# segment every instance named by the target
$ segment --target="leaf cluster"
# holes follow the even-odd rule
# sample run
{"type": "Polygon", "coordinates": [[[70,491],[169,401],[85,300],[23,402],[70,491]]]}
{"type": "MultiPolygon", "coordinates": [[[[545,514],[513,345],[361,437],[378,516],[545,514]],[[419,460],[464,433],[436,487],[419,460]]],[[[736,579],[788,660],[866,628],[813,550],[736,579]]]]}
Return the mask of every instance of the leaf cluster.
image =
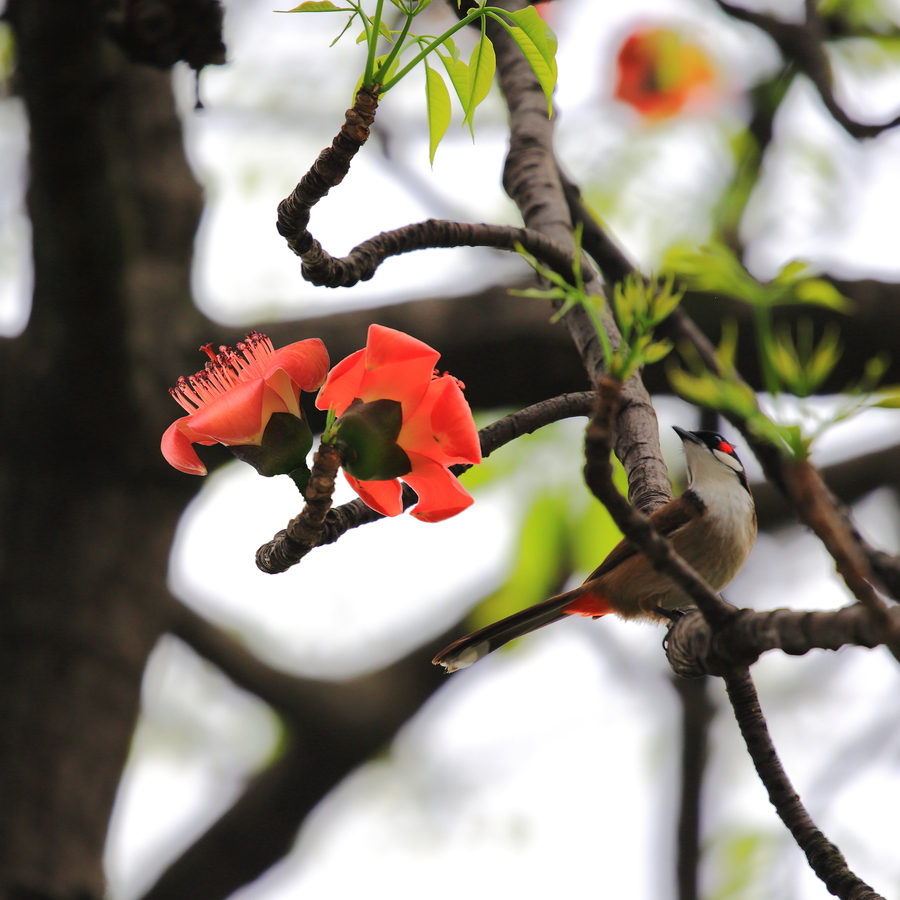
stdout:
{"type": "Polygon", "coordinates": [[[654,329],[671,314],[680,302],[684,292],[674,290],[674,278],[644,280],[639,273],[632,273],[613,287],[613,304],[622,340],[614,347],[601,314],[604,303],[603,297],[587,294],[582,276],[580,238],[580,228],[576,233],[576,252],[573,268],[573,284],[559,274],[545,267],[519,245],[517,249],[536,272],[555,286],[547,290],[533,289],[511,292],[518,296],[552,300],[561,304],[551,320],[556,322],[577,305],[582,306],[590,317],[602,346],[609,375],[619,381],[627,381],[641,366],[662,360],[672,350],[672,343],[666,339],[654,340],[654,329]]]}
{"type": "Polygon", "coordinates": [[[777,401],[785,394],[804,400],[816,392],[830,375],[841,357],[840,329],[833,323],[827,325],[816,343],[813,325],[809,318],[801,318],[793,331],[789,325],[773,323],[772,311],[775,306],[790,305],[820,306],[844,313],[850,311],[850,303],[830,283],[815,277],[810,267],[802,261],[789,262],[772,281],[763,284],[752,277],[729,248],[722,244],[713,244],[696,251],[677,246],[666,255],[667,266],[689,288],[710,293],[724,293],[752,306],[762,379],[778,418],[769,417],[760,409],[755,393],[737,374],[734,364],[738,332],[735,323],[723,323],[721,344],[716,352],[717,374],[708,369],[690,345],[678,348],[690,371],[672,367],[668,372],[671,384],[679,395],[693,403],[744,419],[752,431],[775,446],[784,456],[797,461],[808,457],[812,442],[831,426],[870,406],[900,406],[900,394],[891,391],[876,401],[872,395],[889,362],[882,354],[869,360],[862,376],[841,393],[846,399],[825,416],[808,405],[800,406],[801,419],[812,426],[786,422],[777,401]]]}
{"type": "Polygon", "coordinates": [[[286,13],[350,12],[350,18],[332,45],[343,36],[358,17],[364,27],[356,42],[366,42],[368,47],[366,68],[357,85],[357,90],[364,86],[384,94],[422,62],[426,69],[425,87],[431,163],[451,120],[450,93],[440,71],[428,64],[428,57],[438,57],[463,110],[463,121],[473,133],[473,117],[475,110],[489,94],[496,66],[495,52],[486,32],[487,21],[492,20],[502,26],[520,49],[534,72],[547,99],[548,115],[552,113],[552,94],[557,78],[556,52],[557,42],[554,34],[532,6],[512,12],[480,3],[456,24],[439,36],[412,34],[411,29],[414,20],[433,0],[389,0],[403,17],[400,29],[391,29],[384,20],[384,0],[376,0],[375,10],[371,15],[364,11],[362,1],[347,0],[347,5],[339,6],[328,0],[307,0],[286,13]],[[476,21],[480,23],[481,35],[467,61],[463,60],[452,35],[476,21]],[[390,46],[386,53],[378,55],[378,45],[382,39],[390,46]],[[400,57],[413,52],[412,59],[400,69],[400,57]]]}

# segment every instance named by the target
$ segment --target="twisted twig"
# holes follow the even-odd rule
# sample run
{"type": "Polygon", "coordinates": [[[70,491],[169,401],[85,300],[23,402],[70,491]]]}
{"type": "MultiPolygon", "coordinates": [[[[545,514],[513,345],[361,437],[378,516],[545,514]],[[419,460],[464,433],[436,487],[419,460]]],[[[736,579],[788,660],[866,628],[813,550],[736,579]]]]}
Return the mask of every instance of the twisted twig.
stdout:
{"type": "MultiPolygon", "coordinates": [[[[256,555],[256,565],[263,571],[270,574],[279,574],[296,564],[315,547],[331,543],[353,528],[384,518],[381,514],[371,509],[360,498],[330,510],[314,528],[305,526],[306,508],[270,541],[259,548],[256,555]]],[[[579,415],[588,415],[593,405],[594,392],[575,392],[540,402],[503,418],[479,431],[482,456],[486,458],[498,448],[525,434],[556,421],[579,415]]],[[[418,499],[413,489],[404,483],[402,496],[403,510],[415,504],[418,499]]],[[[450,468],[457,476],[471,467],[465,465],[450,468]]]]}
{"type": "Polygon", "coordinates": [[[302,272],[304,279],[317,286],[335,287],[349,287],[372,278],[376,270],[386,258],[417,250],[434,248],[471,247],[487,247],[515,252],[517,243],[563,277],[571,280],[574,262],[574,256],[554,240],[532,229],[510,226],[463,223],[445,220],[430,219],[380,234],[358,245],[345,258],[334,258],[315,240],[303,255],[302,272]]]}
{"type": "Polygon", "coordinates": [[[303,548],[314,546],[319,542],[324,523],[332,504],[335,479],[340,463],[340,454],[333,444],[321,444],[315,454],[309,482],[305,492],[306,504],[300,514],[290,521],[286,529],[279,533],[280,540],[269,542],[257,551],[257,566],[264,571],[273,573],[283,571],[291,565],[294,555],[303,548]]]}
{"type": "Polygon", "coordinates": [[[825,884],[829,892],[845,900],[885,900],[850,870],[840,850],[823,835],[814,824],[782,767],[770,736],[749,671],[745,668],[726,672],[724,677],[730,702],[753,763],[768,793],[770,801],[798,844],[805,854],[812,869],[825,884]]]}
{"type": "Polygon", "coordinates": [[[330,189],[340,183],[349,171],[350,162],[369,137],[369,130],[376,114],[378,91],[361,88],[356,96],[354,106],[346,111],[344,124],[330,147],[323,150],[311,168],[301,179],[292,193],[279,204],[277,226],[279,233],[284,236],[294,253],[302,257],[317,243],[307,230],[311,207],[326,195],[330,189]]]}

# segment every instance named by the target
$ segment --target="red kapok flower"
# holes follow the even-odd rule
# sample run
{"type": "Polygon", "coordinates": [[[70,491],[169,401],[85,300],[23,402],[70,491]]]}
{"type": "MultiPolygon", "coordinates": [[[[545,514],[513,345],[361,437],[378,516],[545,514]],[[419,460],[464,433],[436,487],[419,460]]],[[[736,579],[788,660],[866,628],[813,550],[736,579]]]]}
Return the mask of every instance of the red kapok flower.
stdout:
{"type": "Polygon", "coordinates": [[[614,97],[632,106],[647,119],[660,119],[676,115],[692,100],[706,92],[716,81],[716,71],[706,52],[699,46],[687,40],[677,32],[666,28],[644,27],[635,31],[624,41],[617,58],[618,77],[614,97]]]}
{"type": "Polygon", "coordinates": [[[345,459],[345,477],[367,505],[386,516],[395,516],[402,512],[400,476],[417,492],[419,500],[412,516],[433,523],[451,517],[471,505],[473,499],[446,468],[454,464],[481,462],[480,444],[471,411],[463,395],[460,383],[449,374],[438,375],[434,367],[441,354],[422,342],[396,330],[373,324],[369,329],[366,347],[343,360],[329,374],[315,402],[319,409],[333,409],[338,417],[336,428],[338,442],[345,438],[352,452],[358,452],[363,470],[380,473],[369,481],[353,475],[354,462],[345,459]],[[382,440],[371,435],[380,429],[382,440]],[[343,430],[340,417],[347,413],[343,430]]]}
{"type": "MultiPolygon", "coordinates": [[[[303,420],[298,400],[300,390],[314,391],[324,381],[329,365],[328,354],[321,340],[312,339],[296,342],[276,351],[267,336],[253,331],[233,348],[222,346],[214,354],[209,344],[202,348],[210,358],[204,368],[189,378],[180,377],[171,395],[190,414],[175,421],[164,433],[161,444],[162,453],[170,464],[181,471],[191,474],[205,475],[207,470],[191,444],[238,446],[260,446],[273,415],[288,414],[298,420],[303,420]]],[[[266,464],[253,462],[263,474],[277,474],[273,471],[262,471],[266,464]]],[[[300,451],[292,448],[289,455],[296,458],[300,451]]],[[[308,452],[312,435],[301,456],[308,452]]],[[[303,433],[310,432],[304,420],[303,433]]]]}

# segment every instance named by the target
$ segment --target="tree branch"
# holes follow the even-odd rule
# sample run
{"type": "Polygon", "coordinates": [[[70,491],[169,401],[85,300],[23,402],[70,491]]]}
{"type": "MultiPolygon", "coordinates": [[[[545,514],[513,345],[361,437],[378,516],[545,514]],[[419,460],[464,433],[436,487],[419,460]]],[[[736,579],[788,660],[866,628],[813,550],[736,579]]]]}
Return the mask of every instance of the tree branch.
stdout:
{"type": "Polygon", "coordinates": [[[443,220],[430,219],[380,234],[358,245],[344,258],[334,258],[317,243],[303,255],[302,276],[312,284],[332,288],[353,286],[359,282],[371,279],[382,262],[390,257],[422,249],[465,247],[485,247],[516,252],[518,244],[563,277],[571,281],[574,262],[573,254],[540,232],[513,226],[465,223],[443,220]]]}
{"type": "Polygon", "coordinates": [[[840,850],[821,833],[811,819],[782,767],[768,730],[751,677],[747,669],[737,669],[724,673],[727,693],[753,763],[768,793],[770,801],[800,847],[806,855],[811,868],[825,884],[829,892],[845,900],[884,900],[850,870],[840,850]]]}
{"type": "Polygon", "coordinates": [[[171,631],[218,668],[236,684],[267,701],[284,717],[287,730],[286,746],[278,760],[252,780],[238,801],[166,869],[142,900],[223,900],[243,885],[250,882],[287,853],[308,813],[346,776],[392,740],[398,730],[445,681],[428,662],[439,647],[460,634],[458,627],[381,671],[339,684],[290,676],[262,663],[232,638],[174,599],[171,631]]]}
{"type": "MultiPolygon", "coordinates": [[[[503,183],[508,194],[517,204],[526,226],[542,232],[573,251],[572,223],[553,150],[553,130],[540,84],[515,42],[500,27],[492,23],[487,26],[497,54],[497,73],[510,115],[510,146],[504,168],[503,183]]],[[[655,411],[640,378],[636,375],[624,386],[616,417],[615,451],[628,476],[630,498],[635,505],[649,513],[672,498],[671,486],[661,452],[655,411]]],[[[605,371],[602,350],[589,317],[580,305],[569,311],[564,320],[583,359],[592,381],[596,386],[605,371]]],[[[602,316],[614,348],[621,339],[608,307],[602,316]]],[[[598,277],[594,276],[584,282],[588,294],[603,295],[598,277]]],[[[515,0],[504,0],[500,5],[511,10],[525,5],[515,0]]]]}
{"type": "MultiPolygon", "coordinates": [[[[317,546],[334,542],[348,530],[384,518],[381,514],[371,509],[360,498],[329,511],[323,522],[313,531],[309,531],[302,522],[306,509],[257,551],[256,560],[258,568],[269,574],[277,574],[300,562],[303,557],[317,546]]],[[[497,449],[522,435],[559,420],[589,413],[593,402],[593,392],[579,392],[550,399],[511,414],[479,431],[482,456],[486,458],[497,449]]],[[[418,498],[412,488],[404,484],[402,498],[404,510],[416,503],[418,498]]],[[[471,467],[462,465],[452,467],[451,471],[458,476],[471,467]]]]}

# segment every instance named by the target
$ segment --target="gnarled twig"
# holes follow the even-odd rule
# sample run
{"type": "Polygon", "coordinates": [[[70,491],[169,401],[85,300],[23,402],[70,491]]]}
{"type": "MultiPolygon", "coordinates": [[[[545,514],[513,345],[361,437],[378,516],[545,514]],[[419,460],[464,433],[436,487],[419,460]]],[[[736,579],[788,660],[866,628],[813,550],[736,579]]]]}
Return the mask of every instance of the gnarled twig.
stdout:
{"type": "MultiPolygon", "coordinates": [[[[370,508],[360,498],[328,511],[322,522],[312,529],[307,528],[300,521],[306,513],[306,509],[270,541],[258,549],[255,562],[261,570],[270,574],[277,574],[296,564],[315,547],[333,542],[350,529],[384,518],[381,514],[370,508]]],[[[505,417],[479,431],[482,456],[486,458],[497,449],[522,435],[559,420],[580,415],[588,415],[593,405],[594,392],[577,392],[546,400],[505,417]]],[[[418,499],[413,489],[404,484],[402,498],[404,510],[416,503],[418,499]]],[[[451,470],[456,476],[467,470],[469,465],[453,466],[451,470]]]]}

